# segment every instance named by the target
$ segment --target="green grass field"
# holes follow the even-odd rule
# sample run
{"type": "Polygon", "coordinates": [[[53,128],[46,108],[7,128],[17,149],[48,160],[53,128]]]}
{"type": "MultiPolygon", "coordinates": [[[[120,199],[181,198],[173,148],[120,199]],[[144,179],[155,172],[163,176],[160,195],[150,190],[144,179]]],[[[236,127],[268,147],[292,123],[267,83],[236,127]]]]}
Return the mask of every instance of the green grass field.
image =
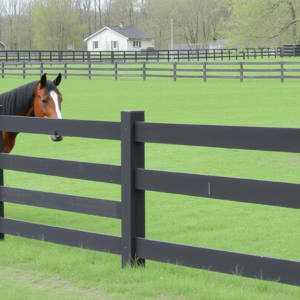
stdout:
{"type": "MultiPolygon", "coordinates": [[[[148,261],[145,269],[121,268],[120,256],[25,239],[7,235],[5,241],[0,243],[0,299],[300,299],[299,287],[252,279],[148,261]]],[[[287,80],[282,84],[276,80],[254,80],[241,83],[234,80],[210,80],[206,83],[195,79],[178,80],[149,78],[145,83],[142,79],[122,78],[117,81],[111,78],[92,79],[82,78],[69,78],[61,82],[60,90],[63,95],[62,113],[64,118],[120,121],[121,110],[145,110],[146,121],[156,122],[284,127],[300,127],[299,80],[287,80]]],[[[290,209],[151,192],[146,192],[146,237],[153,239],[296,260],[300,260],[299,211],[290,209]]],[[[300,158],[298,154],[164,145],[146,144],[146,168],[280,181],[299,182],[300,158]]],[[[12,154],[16,154],[111,164],[120,164],[120,142],[66,137],[62,143],[52,143],[49,136],[20,134],[12,154]]],[[[120,200],[120,186],[9,171],[5,171],[5,185],[46,191],[120,200]]],[[[6,217],[29,221],[110,234],[120,235],[121,229],[119,220],[9,204],[5,204],[6,217]]],[[[22,79],[15,77],[8,77],[0,81],[0,93],[37,79],[22,79]]]]}

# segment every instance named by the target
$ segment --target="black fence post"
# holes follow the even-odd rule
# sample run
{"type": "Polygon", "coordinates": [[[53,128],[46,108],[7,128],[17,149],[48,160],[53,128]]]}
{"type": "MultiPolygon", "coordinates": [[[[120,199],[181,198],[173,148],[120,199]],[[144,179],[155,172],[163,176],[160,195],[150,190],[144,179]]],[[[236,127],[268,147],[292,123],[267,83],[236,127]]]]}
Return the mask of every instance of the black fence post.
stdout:
{"type": "Polygon", "coordinates": [[[135,168],[144,168],[145,164],[145,158],[144,143],[139,143],[135,142],[135,122],[144,122],[144,111],[122,111],[121,116],[121,178],[122,190],[121,194],[122,202],[122,240],[121,244],[122,266],[123,268],[127,265],[133,266],[135,264],[144,265],[146,260],[136,257],[136,237],[145,237],[145,191],[135,189],[135,168]]]}
{"type": "Polygon", "coordinates": [[[177,71],[176,73],[177,69],[177,65],[175,61],[173,64],[173,81],[176,81],[177,77],[177,71]]]}
{"type": "Polygon", "coordinates": [[[143,62],[143,81],[147,80],[146,79],[146,64],[147,63],[143,62]]]}
{"type": "Polygon", "coordinates": [[[243,74],[243,64],[244,63],[240,62],[240,82],[243,82],[244,75],[243,74]]]}
{"type": "Polygon", "coordinates": [[[207,68],[207,62],[204,62],[203,65],[203,82],[206,82],[206,78],[207,74],[206,76],[207,71],[206,66],[207,68]]]}
{"type": "Polygon", "coordinates": [[[91,78],[91,63],[89,60],[88,67],[88,71],[89,81],[91,78]]]}
{"type": "Polygon", "coordinates": [[[67,79],[67,63],[64,63],[64,71],[65,79],[67,79]]]}
{"type": "MultiPolygon", "coordinates": [[[[0,197],[0,217],[3,218],[4,218],[4,203],[0,197]]],[[[4,184],[4,176],[3,169],[0,169],[0,186],[3,186],[4,184]]],[[[3,140],[2,131],[0,131],[0,153],[4,152],[3,151],[3,140]]],[[[4,233],[1,232],[1,227],[0,230],[0,240],[4,240],[5,236],[4,233]]],[[[3,115],[3,107],[1,104],[0,109],[0,116],[3,115]]]]}
{"type": "Polygon", "coordinates": [[[115,80],[119,79],[118,78],[118,65],[116,61],[115,63],[114,69],[115,73],[115,80]]]}
{"type": "Polygon", "coordinates": [[[281,71],[280,72],[281,76],[280,74],[281,82],[282,84],[284,81],[284,67],[283,62],[280,62],[280,69],[281,71]]]}
{"type": "Polygon", "coordinates": [[[283,46],[276,49],[278,50],[277,55],[279,55],[281,57],[283,57],[283,46]]]}
{"type": "Polygon", "coordinates": [[[23,79],[27,78],[26,77],[26,65],[24,60],[23,65],[23,79]]]}

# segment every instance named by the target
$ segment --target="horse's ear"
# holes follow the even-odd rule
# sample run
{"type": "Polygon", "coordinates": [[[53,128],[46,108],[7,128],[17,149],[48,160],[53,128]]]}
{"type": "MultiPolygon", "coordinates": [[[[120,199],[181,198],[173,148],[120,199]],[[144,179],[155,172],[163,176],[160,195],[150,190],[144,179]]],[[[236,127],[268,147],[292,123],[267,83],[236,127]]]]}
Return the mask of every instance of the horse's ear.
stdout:
{"type": "Polygon", "coordinates": [[[47,73],[43,74],[40,80],[41,89],[45,87],[46,86],[47,76],[46,78],[46,74],[47,73]]]}
{"type": "Polygon", "coordinates": [[[53,83],[57,86],[60,84],[62,76],[61,77],[61,73],[59,73],[56,79],[54,79],[53,83]]]}

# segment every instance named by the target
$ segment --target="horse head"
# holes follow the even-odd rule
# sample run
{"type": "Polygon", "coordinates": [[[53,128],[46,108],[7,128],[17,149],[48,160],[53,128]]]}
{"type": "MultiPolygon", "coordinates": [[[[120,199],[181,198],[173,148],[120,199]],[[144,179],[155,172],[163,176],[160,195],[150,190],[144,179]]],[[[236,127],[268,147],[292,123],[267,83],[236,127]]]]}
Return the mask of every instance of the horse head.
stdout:
{"type": "MultiPolygon", "coordinates": [[[[33,112],[35,117],[48,118],[62,119],[61,108],[62,96],[57,87],[61,81],[61,75],[60,73],[53,81],[47,80],[46,74],[43,74],[36,88],[33,99],[33,112]]],[[[61,141],[64,137],[56,133],[50,136],[53,141],[61,141]]]]}

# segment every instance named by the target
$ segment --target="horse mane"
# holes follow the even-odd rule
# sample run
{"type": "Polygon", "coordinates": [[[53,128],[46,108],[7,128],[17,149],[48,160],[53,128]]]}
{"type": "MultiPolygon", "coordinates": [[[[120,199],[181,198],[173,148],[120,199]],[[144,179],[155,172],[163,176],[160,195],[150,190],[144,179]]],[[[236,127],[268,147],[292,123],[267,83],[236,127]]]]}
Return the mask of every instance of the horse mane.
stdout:
{"type": "MultiPolygon", "coordinates": [[[[0,103],[3,107],[3,115],[16,115],[23,110],[27,109],[32,105],[33,95],[35,91],[36,87],[40,81],[35,81],[19,87],[7,92],[0,94],[0,103]]],[[[45,94],[53,90],[58,91],[57,88],[53,82],[47,79],[45,89],[45,94]]]]}

